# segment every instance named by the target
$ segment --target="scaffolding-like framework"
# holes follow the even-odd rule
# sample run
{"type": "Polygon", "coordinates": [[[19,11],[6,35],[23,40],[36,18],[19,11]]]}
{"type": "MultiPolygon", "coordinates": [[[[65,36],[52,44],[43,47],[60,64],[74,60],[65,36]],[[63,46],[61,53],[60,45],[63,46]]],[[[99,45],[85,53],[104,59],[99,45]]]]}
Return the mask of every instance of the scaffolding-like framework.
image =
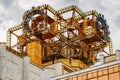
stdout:
{"type": "Polygon", "coordinates": [[[86,12],[82,12],[78,7],[73,5],[57,11],[52,8],[51,6],[47,5],[41,5],[43,6],[34,7],[30,10],[26,11],[23,16],[23,21],[21,25],[14,27],[10,28],[7,32],[7,45],[12,48],[15,47],[17,47],[18,51],[23,52],[21,53],[25,52],[24,49],[29,42],[35,41],[42,45],[43,50],[42,51],[42,57],[43,63],[57,59],[63,58],[76,59],[80,60],[89,65],[90,64],[95,62],[95,54],[100,52],[104,52],[104,48],[108,46],[109,46],[110,54],[112,54],[112,44],[111,40],[109,36],[110,33],[108,29],[109,29],[109,25],[108,27],[105,17],[104,19],[104,15],[99,14],[94,10],[93,10],[86,12]],[[17,38],[18,39],[16,44],[14,45],[11,44],[11,34],[15,35],[17,38]],[[23,30],[23,31],[22,35],[19,36],[13,32],[18,30],[23,30]]]}

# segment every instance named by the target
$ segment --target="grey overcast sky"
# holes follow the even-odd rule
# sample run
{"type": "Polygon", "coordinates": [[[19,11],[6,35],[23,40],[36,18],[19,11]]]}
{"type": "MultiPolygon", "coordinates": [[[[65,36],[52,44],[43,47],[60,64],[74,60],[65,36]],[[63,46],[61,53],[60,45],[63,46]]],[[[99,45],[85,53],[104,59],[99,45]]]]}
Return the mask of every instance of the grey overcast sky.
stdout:
{"type": "Polygon", "coordinates": [[[57,10],[68,6],[71,5],[76,5],[84,12],[91,10],[95,10],[99,12],[100,13],[104,14],[110,27],[110,31],[111,33],[110,35],[113,42],[113,46],[114,50],[119,49],[120,49],[120,29],[119,24],[120,26],[120,0],[0,0],[0,42],[6,42],[6,33],[7,29],[9,29],[11,27],[18,25],[22,22],[22,16],[25,11],[29,9],[31,9],[32,6],[38,6],[44,4],[48,4],[52,6],[53,8],[57,10]]]}

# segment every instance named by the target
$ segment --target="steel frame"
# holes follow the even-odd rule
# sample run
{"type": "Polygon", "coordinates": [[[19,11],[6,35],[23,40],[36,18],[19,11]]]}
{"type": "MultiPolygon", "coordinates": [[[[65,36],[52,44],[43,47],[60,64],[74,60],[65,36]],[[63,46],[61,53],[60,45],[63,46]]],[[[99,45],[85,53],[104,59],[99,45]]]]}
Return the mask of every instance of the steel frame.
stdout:
{"type": "MultiPolygon", "coordinates": [[[[25,45],[30,42],[35,41],[39,42],[43,47],[44,52],[46,52],[47,53],[43,53],[43,60],[48,61],[53,60],[59,58],[73,58],[82,60],[81,56],[88,60],[86,61],[82,61],[85,62],[87,64],[96,62],[92,59],[96,57],[92,56],[94,57],[91,57],[93,53],[94,54],[105,50],[104,49],[104,48],[109,45],[110,51],[109,51],[112,55],[112,43],[110,39],[106,40],[102,39],[102,37],[100,33],[98,31],[96,23],[96,18],[97,18],[99,14],[94,10],[89,11],[87,12],[83,12],[76,6],[75,5],[64,8],[65,9],[57,10],[57,11],[50,6],[45,4],[45,5],[34,7],[30,10],[26,11],[23,16],[23,21],[21,25],[11,28],[7,31],[7,45],[12,48],[13,47],[20,47],[20,52],[23,52],[23,48],[27,46],[25,45]],[[41,27],[39,31],[37,28],[37,26],[34,26],[37,31],[38,32],[36,32],[30,28],[30,24],[26,26],[33,31],[30,33],[26,28],[25,22],[31,13],[32,15],[29,21],[29,22],[31,21],[32,23],[32,18],[35,14],[32,13],[34,13],[35,10],[42,11],[44,12],[43,24],[42,29],[41,27]],[[11,44],[11,34],[14,34],[18,39],[18,41],[15,46],[11,44]],[[72,11],[72,16],[68,18],[67,19],[63,18],[62,14],[69,12],[72,11]],[[18,35],[12,32],[19,30],[21,29],[23,30],[23,34],[20,36],[16,36],[18,35]],[[53,13],[51,14],[55,17],[53,19],[48,12],[53,13]],[[33,39],[31,39],[31,37],[36,37],[33,39]],[[91,16],[93,17],[90,17],[91,16]]],[[[32,24],[40,25],[38,24],[42,21],[38,20],[40,21],[36,23],[35,22],[32,24]]],[[[38,16],[39,20],[41,16],[38,16]]],[[[102,17],[100,18],[104,21],[102,17]]],[[[110,35],[108,34],[107,34],[108,36],[110,35]]]]}

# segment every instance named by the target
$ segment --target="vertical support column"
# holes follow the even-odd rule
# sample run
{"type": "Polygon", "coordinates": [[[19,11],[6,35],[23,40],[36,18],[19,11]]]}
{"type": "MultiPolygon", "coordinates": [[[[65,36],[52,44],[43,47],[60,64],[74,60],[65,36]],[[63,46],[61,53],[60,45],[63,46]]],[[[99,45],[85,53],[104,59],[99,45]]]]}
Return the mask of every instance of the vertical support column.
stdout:
{"type": "Polygon", "coordinates": [[[88,33],[87,24],[87,20],[88,19],[84,18],[83,25],[83,32],[86,36],[88,33]]]}
{"type": "Polygon", "coordinates": [[[4,72],[5,62],[5,47],[6,49],[5,43],[1,44],[0,45],[0,80],[3,80],[4,78],[4,74],[5,76],[4,72]]]}
{"type": "Polygon", "coordinates": [[[64,73],[64,66],[62,64],[62,76],[64,73]]]}
{"type": "Polygon", "coordinates": [[[100,57],[100,64],[104,64],[104,55],[101,54],[100,57]]]}
{"type": "Polygon", "coordinates": [[[3,71],[2,66],[2,59],[0,55],[0,80],[2,80],[2,69],[3,71]]]}
{"type": "Polygon", "coordinates": [[[4,73],[4,65],[5,67],[4,62],[5,64],[4,60],[5,62],[5,57],[1,56],[3,57],[0,56],[0,80],[3,80],[5,74],[4,73]]]}
{"type": "Polygon", "coordinates": [[[95,16],[95,11],[93,11],[92,14],[92,24],[93,30],[92,30],[95,35],[97,31],[96,28],[96,24],[95,19],[96,21],[95,16]]]}
{"type": "Polygon", "coordinates": [[[109,53],[110,55],[113,54],[112,42],[110,39],[109,46],[109,53]]]}
{"type": "Polygon", "coordinates": [[[67,54],[67,46],[65,46],[64,51],[64,55],[66,58],[67,54]]]}
{"type": "Polygon", "coordinates": [[[71,50],[69,46],[68,45],[68,50],[67,57],[70,58],[71,58],[71,50]]]}
{"type": "Polygon", "coordinates": [[[23,69],[23,80],[30,80],[30,59],[27,55],[25,58],[24,56],[23,69]]]}
{"type": "Polygon", "coordinates": [[[116,50],[116,60],[120,60],[120,50],[116,50]]]}
{"type": "Polygon", "coordinates": [[[7,45],[10,46],[11,46],[11,34],[9,30],[7,32],[7,45]]]}
{"type": "Polygon", "coordinates": [[[58,16],[56,15],[54,16],[55,24],[54,31],[55,29],[54,34],[56,34],[58,33],[58,16]]]}

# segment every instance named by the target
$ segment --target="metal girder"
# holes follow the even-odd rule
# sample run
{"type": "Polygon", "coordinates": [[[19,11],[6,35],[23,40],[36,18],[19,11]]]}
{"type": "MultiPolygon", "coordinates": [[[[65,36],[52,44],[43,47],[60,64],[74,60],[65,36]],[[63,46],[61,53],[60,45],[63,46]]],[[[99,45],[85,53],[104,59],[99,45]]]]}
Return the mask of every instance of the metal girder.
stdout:
{"type": "Polygon", "coordinates": [[[57,12],[49,5],[47,5],[48,10],[54,14],[54,16],[57,12]]]}
{"type": "Polygon", "coordinates": [[[58,14],[62,14],[70,11],[75,10],[79,15],[80,16],[83,18],[84,17],[84,13],[76,6],[71,6],[67,7],[63,9],[57,11],[58,14]]]}
{"type": "Polygon", "coordinates": [[[46,9],[50,11],[51,13],[56,14],[56,11],[49,5],[45,5],[47,4],[40,6],[36,7],[32,7],[32,9],[25,12],[24,17],[23,15],[23,19],[31,12],[33,12],[35,10],[42,10],[46,9]]]}
{"type": "MultiPolygon", "coordinates": [[[[85,17],[95,14],[93,15],[98,16],[98,13],[94,10],[90,10],[92,11],[88,11],[84,13],[84,17],[85,17]]],[[[78,15],[76,16],[75,17],[76,20],[81,20],[83,18],[79,15],[78,15]]]]}
{"type": "Polygon", "coordinates": [[[15,31],[19,30],[23,28],[22,25],[18,25],[20,26],[11,27],[13,28],[8,29],[7,34],[7,45],[10,46],[11,46],[11,34],[15,31]]]}
{"type": "Polygon", "coordinates": [[[84,18],[84,14],[76,5],[75,7],[75,11],[83,18],[84,18]]]}
{"type": "MultiPolygon", "coordinates": [[[[19,38],[19,42],[16,44],[12,46],[20,45],[19,46],[25,45],[23,43],[27,44],[30,41],[38,41],[41,45],[45,45],[47,48],[47,50],[51,50],[50,55],[49,54],[42,57],[46,58],[45,61],[49,60],[52,61],[56,59],[54,58],[61,58],[62,50],[63,52],[62,59],[63,57],[70,58],[75,58],[79,59],[85,63],[88,64],[90,60],[89,58],[91,54],[92,53],[100,51],[109,44],[107,44],[109,42],[110,53],[112,53],[112,46],[111,42],[103,40],[101,34],[98,33],[98,30],[96,25],[98,25],[101,26],[99,28],[103,27],[98,24],[96,24],[97,18],[98,17],[99,17],[98,13],[94,10],[89,11],[87,12],[83,12],[76,6],[75,5],[67,7],[63,9],[57,10],[57,11],[50,6],[45,4],[45,5],[34,7],[30,10],[26,11],[23,16],[23,21],[22,25],[11,28],[7,31],[7,43],[10,47],[11,45],[11,34],[13,34],[17,36],[17,38],[18,40],[19,38]],[[26,28],[26,33],[23,32],[24,35],[25,33],[27,37],[25,38],[18,36],[12,32],[22,29],[25,30],[26,25],[24,24],[26,20],[26,22],[28,21],[27,28],[28,26],[31,32],[27,31],[27,29],[26,28]],[[72,16],[66,19],[64,19],[65,16],[61,14],[63,14],[71,11],[72,16]],[[49,12],[53,14],[54,18],[54,20],[49,13],[49,12]],[[30,22],[34,24],[31,27],[30,22]],[[40,15],[37,17],[34,16],[38,14],[40,15]],[[27,41],[21,41],[20,40],[24,39],[27,41]],[[97,46],[97,42],[99,43],[97,46]],[[31,20],[28,20],[29,18],[31,20]],[[60,55],[57,54],[61,53],[60,54],[60,55]],[[73,54],[72,55],[72,56],[69,55],[73,54]],[[31,38],[34,37],[36,38],[31,38]],[[20,42],[21,44],[18,43],[20,42]],[[97,34],[97,38],[96,36],[97,34]],[[81,56],[82,54],[82,58],[81,56]],[[40,26],[41,25],[43,26],[40,26]],[[55,39],[56,38],[58,39],[55,39]],[[65,55],[67,56],[64,56],[65,55]]],[[[106,25],[108,24],[103,24],[106,25]]],[[[42,50],[44,50],[43,48],[42,50]]],[[[43,54],[44,56],[44,53],[43,54]]]]}
{"type": "Polygon", "coordinates": [[[74,6],[71,6],[67,7],[63,9],[58,10],[57,12],[58,14],[62,14],[69,11],[73,10],[74,6]]]}

